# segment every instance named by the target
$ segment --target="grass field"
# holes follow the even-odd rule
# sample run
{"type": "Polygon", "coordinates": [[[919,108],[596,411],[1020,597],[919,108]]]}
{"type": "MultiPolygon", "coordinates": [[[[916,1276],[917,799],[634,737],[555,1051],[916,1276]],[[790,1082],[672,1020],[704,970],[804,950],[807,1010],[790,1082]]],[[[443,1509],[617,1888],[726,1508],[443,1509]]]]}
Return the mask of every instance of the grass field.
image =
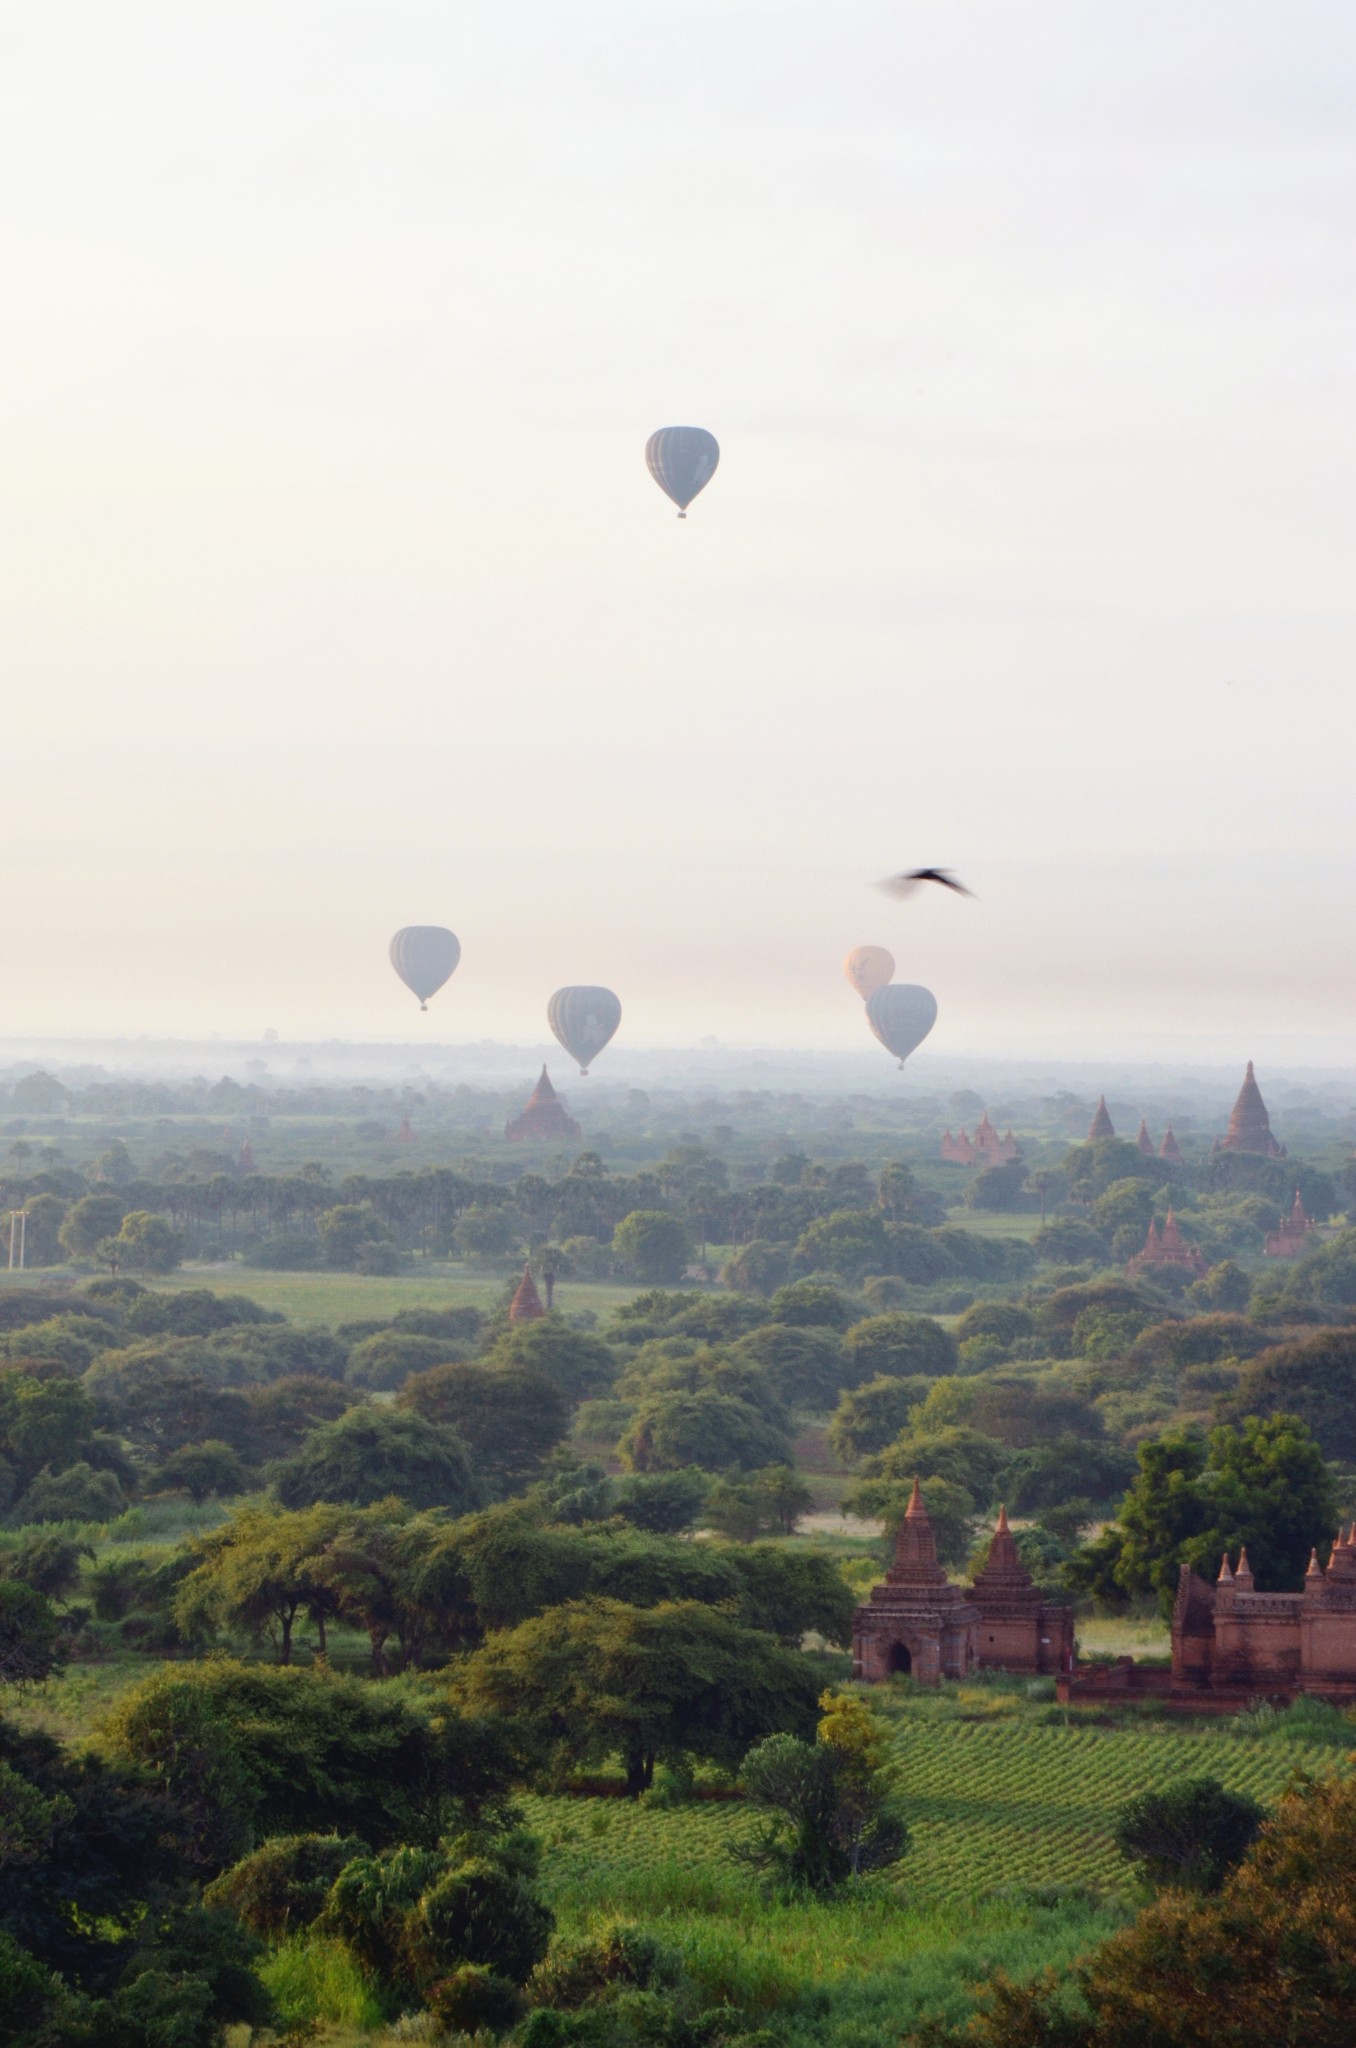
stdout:
{"type": "MultiPolygon", "coordinates": [[[[420,1261],[409,1273],[388,1277],[316,1272],[261,1272],[235,1262],[186,1265],[173,1275],[155,1282],[157,1288],[176,1289],[208,1287],[220,1292],[240,1293],[302,1325],[336,1326],[345,1322],[390,1317],[403,1309],[471,1304],[489,1311],[500,1301],[506,1284],[504,1275],[482,1273],[458,1264],[420,1261]]],[[[569,1281],[556,1286],[556,1307],[566,1314],[589,1310],[602,1319],[616,1306],[635,1296],[635,1285],[569,1281]]]]}

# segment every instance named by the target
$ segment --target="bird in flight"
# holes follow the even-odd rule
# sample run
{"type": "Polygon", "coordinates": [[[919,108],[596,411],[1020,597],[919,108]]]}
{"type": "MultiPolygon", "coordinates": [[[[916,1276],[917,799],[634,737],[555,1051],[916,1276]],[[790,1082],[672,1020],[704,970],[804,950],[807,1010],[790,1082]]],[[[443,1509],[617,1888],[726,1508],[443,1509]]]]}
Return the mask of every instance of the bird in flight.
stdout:
{"type": "Polygon", "coordinates": [[[877,886],[888,893],[900,897],[908,897],[922,884],[927,882],[936,883],[961,895],[974,898],[974,893],[957,880],[949,870],[938,868],[925,868],[920,870],[908,871],[883,879],[877,886]]]}

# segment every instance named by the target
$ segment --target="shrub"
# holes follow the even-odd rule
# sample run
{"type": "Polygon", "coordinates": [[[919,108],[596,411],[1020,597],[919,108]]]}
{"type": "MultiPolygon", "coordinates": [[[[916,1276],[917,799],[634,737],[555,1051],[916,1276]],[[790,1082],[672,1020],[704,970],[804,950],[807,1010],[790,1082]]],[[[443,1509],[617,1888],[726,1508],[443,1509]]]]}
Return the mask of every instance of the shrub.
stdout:
{"type": "Polygon", "coordinates": [[[366,1845],[357,1837],[332,1834],[276,1835],[216,1879],[203,1892],[206,1902],[230,1909],[252,1932],[273,1940],[310,1925],[322,1914],[329,1891],[340,1871],[356,1857],[366,1854],[366,1845]]]}

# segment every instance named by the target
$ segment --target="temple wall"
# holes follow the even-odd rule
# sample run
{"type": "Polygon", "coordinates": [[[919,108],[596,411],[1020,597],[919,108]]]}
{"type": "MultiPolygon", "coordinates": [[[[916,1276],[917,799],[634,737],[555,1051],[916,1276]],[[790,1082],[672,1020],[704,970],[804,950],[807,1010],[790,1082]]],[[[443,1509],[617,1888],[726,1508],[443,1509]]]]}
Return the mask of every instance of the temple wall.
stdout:
{"type": "Polygon", "coordinates": [[[1217,1600],[1212,1665],[1212,1682],[1225,1686],[1256,1683],[1258,1690],[1295,1683],[1301,1670],[1301,1595],[1240,1594],[1217,1600]]]}

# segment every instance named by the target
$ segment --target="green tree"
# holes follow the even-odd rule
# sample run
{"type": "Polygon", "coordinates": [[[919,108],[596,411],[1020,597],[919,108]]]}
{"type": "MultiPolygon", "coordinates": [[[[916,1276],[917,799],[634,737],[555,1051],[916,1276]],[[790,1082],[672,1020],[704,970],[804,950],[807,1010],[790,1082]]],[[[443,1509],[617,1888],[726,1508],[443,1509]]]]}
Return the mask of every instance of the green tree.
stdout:
{"type": "Polygon", "coordinates": [[[144,1210],[133,1210],[124,1216],[116,1234],[106,1241],[116,1248],[116,1266],[135,1272],[166,1274],[172,1271],[181,1263],[184,1253],[184,1239],[166,1217],[144,1210]]]}
{"type": "Polygon", "coordinates": [[[1338,1529],[1334,1479],[1310,1433],[1295,1417],[1283,1415],[1246,1417],[1241,1429],[1218,1428],[1206,1439],[1192,1432],[1170,1433],[1139,1447],[1139,1473],[1118,1510],[1117,1521],[1073,1560],[1068,1573],[1074,1588],[1113,1598],[1155,1591],[1164,1615],[1170,1614],[1182,1564],[1212,1576],[1223,1553],[1246,1547],[1258,1581],[1269,1590],[1299,1590],[1312,1545],[1325,1545],[1338,1529]]]}
{"type": "Polygon", "coordinates": [[[771,1322],[805,1328],[822,1328],[842,1333],[853,1322],[853,1312],[847,1299],[839,1289],[824,1282],[806,1280],[794,1282],[778,1290],[769,1303],[769,1314],[771,1322]]]}
{"type": "Polygon", "coordinates": [[[1249,1796],[1228,1791],[1216,1778],[1205,1776],[1180,1781],[1162,1791],[1141,1793],[1122,1809],[1113,1832],[1117,1845],[1150,1884],[1211,1893],[1218,1891],[1229,1872],[1241,1861],[1256,1838],[1266,1811],[1249,1796]]]}
{"type": "Polygon", "coordinates": [[[127,1207],[120,1197],[106,1193],[92,1193],[76,1201],[67,1211],[60,1228],[60,1245],[71,1259],[93,1258],[101,1241],[118,1233],[127,1207]]]}
{"type": "Polygon", "coordinates": [[[617,1449],[628,1468],[645,1473],[694,1467],[709,1471],[744,1470],[792,1462],[792,1446],[786,1434],[746,1401],[708,1389],[664,1393],[642,1403],[617,1449]]]}
{"type": "Polygon", "coordinates": [[[1233,1259],[1226,1259],[1212,1267],[1187,1289],[1188,1299],[1201,1308],[1241,1315],[1248,1307],[1252,1292],[1252,1279],[1233,1259]]]}
{"type": "Polygon", "coordinates": [[[444,1712],[436,1728],[397,1693],[323,1670],[220,1660],[164,1667],[124,1694],[101,1730],[104,1751],[118,1761],[143,1767],[184,1807],[191,1824],[191,1841],[182,1851],[197,1869],[214,1876],[268,1836],[329,1831],[355,1834],[376,1849],[397,1842],[431,1845],[456,1819],[468,1800],[498,1796],[508,1781],[504,1747],[481,1741],[475,1728],[444,1712]]]}
{"type": "Polygon", "coordinates": [[[842,1342],[844,1384],[854,1387],[883,1376],[905,1378],[915,1375],[936,1376],[955,1372],[958,1360],[956,1341],[933,1317],[896,1311],[858,1321],[845,1332],[842,1342]]]}
{"type": "Polygon", "coordinates": [[[795,1248],[794,1260],[800,1271],[833,1273],[849,1281],[855,1280],[865,1271],[884,1269],[890,1259],[884,1223],[878,1212],[864,1209],[842,1209],[817,1220],[806,1228],[795,1248]]]}
{"type": "Polygon", "coordinates": [[[158,1490],[186,1490],[195,1504],[200,1504],[211,1495],[228,1496],[246,1491],[248,1477],[244,1464],[234,1449],[220,1440],[209,1439],[197,1444],[185,1445],[171,1455],[152,1476],[152,1483],[158,1490]]]}
{"type": "Polygon", "coordinates": [[[515,1368],[534,1372],[553,1382],[570,1405],[608,1393],[617,1378],[619,1360],[604,1340],[570,1326],[558,1313],[510,1327],[486,1354],[483,1362],[496,1368],[515,1368]]]}
{"type": "Polygon", "coordinates": [[[759,1836],[734,1848],[736,1858],[763,1872],[788,1892],[833,1893],[854,1877],[898,1863],[909,1847],[909,1833],[894,1801],[896,1774],[887,1761],[884,1732],[860,1701],[826,1691],[820,1703],[825,1710],[812,1743],[782,1733],[757,1744],[745,1758],[740,1774],[748,1801],[767,1818],[759,1836]]]}
{"type": "Polygon", "coordinates": [[[726,1286],[761,1297],[769,1297],[788,1279],[791,1261],[789,1247],[756,1238],[737,1249],[723,1267],[721,1277],[726,1286]]]}
{"type": "Polygon", "coordinates": [[[885,1374],[842,1392],[829,1431],[829,1442],[835,1454],[843,1463],[854,1464],[864,1457],[883,1451],[908,1425],[911,1414],[926,1400],[932,1381],[925,1377],[902,1378],[885,1374]]]}
{"type": "Polygon", "coordinates": [[[784,1406],[822,1414],[833,1408],[842,1387],[841,1351],[838,1336],[830,1329],[771,1322],[740,1337],[730,1348],[730,1357],[759,1366],[784,1406]]]}
{"type": "Polygon", "coordinates": [[[771,1533],[794,1534],[797,1523],[813,1504],[813,1493],[790,1466],[774,1466],[734,1479],[718,1479],[711,1484],[707,1497],[706,1520],[717,1531],[737,1541],[746,1542],[771,1533]]]}
{"type": "Polygon", "coordinates": [[[520,1491],[536,1478],[550,1453],[569,1431],[570,1406],[554,1380],[528,1366],[472,1362],[442,1364],[409,1379],[396,1404],[421,1416],[427,1421],[455,1429],[470,1450],[475,1470],[505,1492],[520,1491]]]}
{"type": "MultiPolygon", "coordinates": [[[[66,1212],[66,1204],[52,1194],[42,1193],[31,1196],[18,1212],[23,1218],[23,1242],[24,1262],[27,1267],[47,1267],[60,1263],[63,1255],[60,1233],[66,1212]]],[[[0,1215],[0,1234],[7,1244],[9,1235],[10,1215],[0,1215]]]]}
{"type": "Polygon", "coordinates": [[[345,1271],[394,1270],[396,1264],[390,1230],[382,1223],[371,1203],[338,1204],[322,1212],[317,1219],[317,1230],[323,1264],[333,1269],[345,1271]],[[372,1254],[389,1250],[390,1264],[372,1254]]]}
{"type": "Polygon", "coordinates": [[[578,1765],[597,1764],[618,1751],[625,1760],[627,1793],[636,1796],[651,1784],[657,1762],[680,1764],[692,1756],[734,1767],[754,1741],[772,1732],[809,1733],[814,1724],[815,1681],[808,1661],[719,1612],[694,1602],[675,1602],[643,1610],[605,1599],[556,1607],[491,1640],[467,1660],[454,1682],[454,1693],[471,1713],[514,1716],[532,1728],[544,1754],[578,1765]]]}
{"type": "Polygon", "coordinates": [[[298,1616],[305,1611],[322,1631],[325,1619],[336,1612],[337,1602],[328,1567],[328,1548],[343,1523],[343,1510],[327,1504],[298,1513],[242,1509],[229,1522],[196,1542],[191,1553],[199,1560],[180,1586],[175,1611],[180,1627],[190,1638],[212,1628],[243,1629],[254,1635],[267,1634],[276,1646],[279,1664],[290,1664],[294,1629],[298,1616]]]}
{"type": "Polygon", "coordinates": [[[612,1237],[612,1250],[630,1275],[647,1285],[668,1285],[681,1279],[691,1253],[691,1242],[687,1228],[679,1218],[663,1211],[634,1210],[617,1224],[612,1237]]]}
{"type": "Polygon", "coordinates": [[[58,1662],[59,1624],[50,1600],[30,1586],[10,1579],[0,1579],[0,1684],[19,1685],[41,1682],[51,1674],[58,1662]]]}
{"type": "Polygon", "coordinates": [[[428,1422],[417,1414],[365,1406],[351,1408],[333,1422],[322,1424],[307,1437],[299,1454],[274,1468],[274,1491],[283,1507],[297,1509],[328,1501],[360,1506],[395,1496],[414,1509],[442,1507],[461,1515],[483,1504],[485,1491],[474,1471],[466,1445],[454,1430],[428,1422]]]}
{"type": "Polygon", "coordinates": [[[1261,1351],[1244,1365],[1234,1390],[1220,1404],[1221,1417],[1231,1420],[1283,1410],[1298,1417],[1315,1436],[1325,1456],[1356,1463],[1356,1329],[1319,1329],[1310,1336],[1261,1351]]]}

